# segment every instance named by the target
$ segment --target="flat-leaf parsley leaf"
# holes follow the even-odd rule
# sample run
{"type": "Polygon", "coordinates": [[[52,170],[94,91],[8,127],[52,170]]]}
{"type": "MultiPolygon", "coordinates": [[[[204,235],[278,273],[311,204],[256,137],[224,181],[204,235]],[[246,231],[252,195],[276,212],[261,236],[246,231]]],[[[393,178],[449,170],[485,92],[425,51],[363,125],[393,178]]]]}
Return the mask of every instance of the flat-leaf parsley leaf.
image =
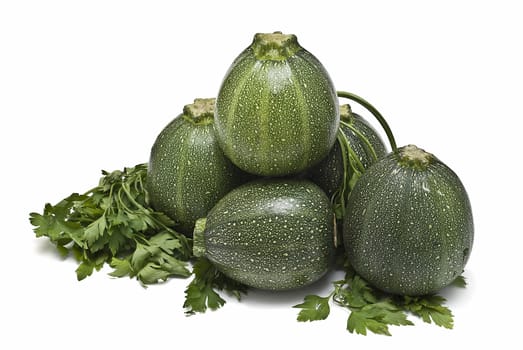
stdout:
{"type": "Polygon", "coordinates": [[[83,194],[74,193],[54,205],[47,203],[44,207],[43,213],[30,213],[30,221],[37,237],[47,237],[57,248],[61,255],[66,256],[71,253],[80,264],[76,270],[78,280],[82,280],[108,263],[115,269],[110,275],[118,277],[126,276],[135,277],[144,284],[155,283],[173,276],[187,277],[191,274],[187,267],[188,261],[192,256],[191,240],[172,229],[174,222],[164,214],[149,207],[145,183],[147,172],[147,164],[139,164],[134,167],[126,168],[112,172],[102,171],[102,176],[97,186],[83,194]]]}
{"type": "MultiPolygon", "coordinates": [[[[354,271],[347,263],[345,267],[346,274],[343,280],[333,282],[334,289],[328,296],[322,297],[311,295],[306,296],[303,303],[293,306],[300,309],[297,317],[297,321],[308,321],[323,320],[327,318],[330,312],[329,303],[331,299],[336,304],[350,311],[346,327],[349,332],[366,335],[368,331],[376,334],[391,335],[389,325],[414,325],[408,318],[409,313],[420,318],[425,322],[435,324],[449,329],[453,328],[453,316],[450,310],[444,304],[446,300],[442,297],[437,295],[431,295],[415,297],[390,295],[374,288],[358,275],[354,271]]],[[[465,286],[465,279],[461,275],[456,285],[465,286]]]]}
{"type": "Polygon", "coordinates": [[[216,291],[223,290],[240,300],[242,294],[246,294],[247,290],[246,286],[227,277],[219,271],[216,268],[209,260],[203,257],[198,257],[194,263],[193,268],[193,272],[194,278],[187,287],[185,291],[186,295],[184,305],[187,315],[191,315],[198,312],[203,313],[208,309],[215,310],[223,306],[225,301],[216,291]]]}

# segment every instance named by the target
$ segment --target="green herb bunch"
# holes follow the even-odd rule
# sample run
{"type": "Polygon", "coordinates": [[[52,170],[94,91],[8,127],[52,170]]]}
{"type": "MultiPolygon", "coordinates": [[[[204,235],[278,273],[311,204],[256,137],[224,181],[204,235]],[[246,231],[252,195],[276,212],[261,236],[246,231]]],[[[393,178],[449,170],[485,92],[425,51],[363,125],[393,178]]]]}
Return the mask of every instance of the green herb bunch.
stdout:
{"type": "MultiPolygon", "coordinates": [[[[356,274],[349,264],[345,262],[344,267],[345,275],[344,279],[332,282],[333,290],[329,295],[322,297],[315,295],[306,295],[303,303],[293,306],[300,309],[297,320],[301,322],[323,320],[330,315],[330,300],[335,304],[349,311],[346,328],[351,333],[367,335],[367,331],[378,334],[390,336],[389,325],[414,325],[408,318],[409,314],[420,318],[427,323],[432,323],[448,329],[453,329],[453,316],[449,308],[445,306],[446,299],[438,295],[430,295],[415,297],[392,295],[383,292],[369,285],[366,281],[356,274]]],[[[453,286],[465,287],[466,283],[463,276],[459,276],[454,282],[453,286]]]]}
{"type": "Polygon", "coordinates": [[[172,229],[174,222],[167,216],[151,208],[148,203],[145,185],[148,164],[140,164],[133,167],[111,172],[102,171],[102,176],[97,186],[83,194],[74,193],[54,205],[47,203],[42,214],[30,212],[30,219],[37,237],[47,237],[63,256],[73,255],[79,263],[76,273],[79,281],[92,274],[94,270],[99,270],[107,263],[115,269],[110,275],[119,277],[126,276],[135,277],[144,284],[155,283],[173,276],[188,277],[191,273],[188,268],[188,261],[192,254],[191,242],[188,238],[172,229]]]}

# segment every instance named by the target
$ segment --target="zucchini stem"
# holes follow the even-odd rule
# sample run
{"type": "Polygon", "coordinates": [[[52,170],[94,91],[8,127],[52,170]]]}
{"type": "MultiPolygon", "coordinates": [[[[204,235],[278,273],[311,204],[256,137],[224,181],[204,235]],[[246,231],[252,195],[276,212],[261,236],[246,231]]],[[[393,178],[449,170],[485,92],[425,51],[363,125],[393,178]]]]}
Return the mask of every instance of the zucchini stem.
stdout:
{"type": "Polygon", "coordinates": [[[390,127],[385,119],[378,110],[367,101],[361,97],[352,93],[343,91],[337,91],[338,97],[346,98],[356,102],[368,110],[378,121],[384,130],[386,134],[393,152],[397,154],[397,145],[390,127]]]}
{"type": "Polygon", "coordinates": [[[198,258],[204,256],[206,251],[204,234],[206,225],[206,218],[201,218],[196,221],[194,230],[193,235],[193,255],[198,258]]]}

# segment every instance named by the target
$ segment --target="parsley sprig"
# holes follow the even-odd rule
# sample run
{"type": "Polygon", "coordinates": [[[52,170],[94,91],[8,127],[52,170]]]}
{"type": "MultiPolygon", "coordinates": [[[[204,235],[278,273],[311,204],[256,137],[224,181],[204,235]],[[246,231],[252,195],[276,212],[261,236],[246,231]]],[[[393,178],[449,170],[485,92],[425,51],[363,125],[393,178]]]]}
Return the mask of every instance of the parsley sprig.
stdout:
{"type": "Polygon", "coordinates": [[[78,280],[82,280],[108,263],[115,269],[111,275],[118,277],[126,276],[135,277],[143,284],[155,283],[173,276],[189,276],[190,272],[187,268],[188,261],[192,254],[191,240],[172,229],[174,222],[164,214],[156,211],[149,206],[145,184],[147,172],[147,164],[139,164],[134,167],[126,168],[112,172],[102,171],[102,176],[97,186],[83,194],[74,193],[54,205],[47,203],[42,213],[30,213],[30,221],[37,237],[47,237],[64,257],[71,254],[75,257],[79,264],[76,272],[78,280]]]}
{"type": "Polygon", "coordinates": [[[184,306],[187,315],[192,315],[198,312],[203,313],[208,309],[215,310],[221,307],[225,304],[225,300],[219,295],[217,291],[225,291],[229,294],[234,296],[240,302],[242,294],[246,294],[248,287],[227,277],[217,269],[209,260],[204,257],[198,257],[193,264],[193,279],[187,287],[185,291],[185,299],[184,306]]]}
{"type": "MultiPolygon", "coordinates": [[[[358,275],[354,271],[347,263],[345,267],[346,274],[344,279],[333,282],[333,290],[328,296],[322,297],[315,295],[306,295],[303,303],[293,306],[300,309],[297,320],[302,322],[326,319],[330,313],[330,299],[335,304],[347,309],[350,313],[347,322],[346,329],[351,333],[366,335],[368,331],[377,334],[390,336],[389,325],[414,325],[408,318],[409,314],[419,317],[425,322],[434,324],[449,329],[453,328],[453,316],[449,308],[443,305],[446,301],[443,297],[436,295],[431,295],[416,297],[390,295],[374,288],[358,275]]],[[[466,285],[464,278],[460,275],[453,284],[462,288],[466,285]]]]}

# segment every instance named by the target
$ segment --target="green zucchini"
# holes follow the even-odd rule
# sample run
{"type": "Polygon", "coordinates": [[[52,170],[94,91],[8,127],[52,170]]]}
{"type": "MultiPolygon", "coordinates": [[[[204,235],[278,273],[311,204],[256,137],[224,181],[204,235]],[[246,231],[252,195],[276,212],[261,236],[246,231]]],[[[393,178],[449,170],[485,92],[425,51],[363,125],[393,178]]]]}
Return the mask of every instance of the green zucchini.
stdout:
{"type": "Polygon", "coordinates": [[[221,199],[205,218],[197,222],[194,234],[194,255],[205,256],[225,275],[248,286],[270,290],[281,290],[302,287],[319,279],[327,272],[333,260],[334,252],[333,212],[328,198],[318,186],[307,180],[273,178],[257,180],[243,185],[233,190],[221,199]]]}
{"type": "Polygon", "coordinates": [[[389,293],[414,296],[434,293],[449,284],[462,273],[471,252],[474,232],[471,206],[465,188],[456,174],[448,167],[433,155],[422,150],[412,144],[398,149],[375,163],[362,175],[349,196],[344,222],[343,235],[344,243],[348,258],[355,271],[374,286],[389,293]]]}
{"type": "Polygon", "coordinates": [[[219,90],[216,106],[215,128],[218,140],[225,154],[240,168],[252,174],[267,176],[281,176],[298,173],[317,163],[326,156],[334,144],[339,123],[338,101],[333,84],[326,70],[317,58],[300,46],[295,35],[286,35],[281,33],[263,34],[255,34],[252,44],[237,57],[228,71],[219,90]]]}
{"type": "MultiPolygon", "coordinates": [[[[356,161],[360,163],[365,170],[378,159],[387,154],[387,149],[383,141],[375,129],[361,116],[352,112],[348,104],[340,106],[340,120],[341,118],[340,130],[345,136],[339,136],[338,140],[326,158],[306,172],[306,177],[322,188],[330,198],[338,191],[343,184],[344,176],[352,177],[353,168],[347,167],[348,172],[345,174],[344,160],[340,143],[347,142],[352,154],[346,154],[347,159],[353,155],[357,157],[356,161]]],[[[345,152],[349,153],[349,149],[345,148],[345,152]]]]}
{"type": "Polygon", "coordinates": [[[196,99],[193,104],[186,105],[182,113],[169,123],[158,136],[151,150],[147,178],[147,188],[150,202],[153,208],[166,214],[176,222],[176,229],[189,236],[192,235],[195,222],[198,218],[205,216],[221,197],[247,179],[247,175],[232,164],[225,156],[219,147],[214,134],[213,125],[215,99],[196,99]]]}

